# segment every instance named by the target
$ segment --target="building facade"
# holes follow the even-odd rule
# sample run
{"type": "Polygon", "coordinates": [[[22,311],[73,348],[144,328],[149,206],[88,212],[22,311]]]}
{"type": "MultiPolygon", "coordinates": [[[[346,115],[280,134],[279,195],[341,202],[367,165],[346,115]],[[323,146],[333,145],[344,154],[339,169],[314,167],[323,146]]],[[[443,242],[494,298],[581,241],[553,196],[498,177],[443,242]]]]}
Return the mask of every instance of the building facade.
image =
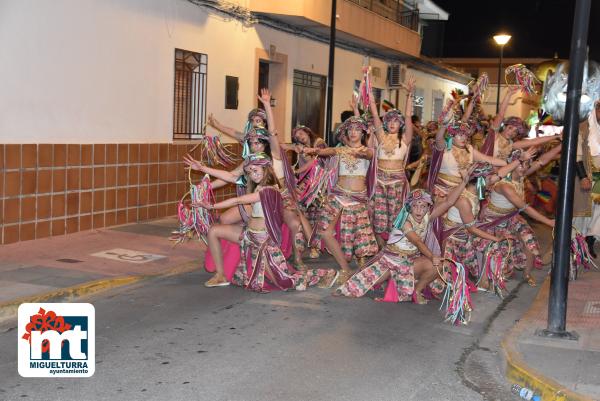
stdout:
{"type": "MultiPolygon", "coordinates": [[[[242,129],[248,111],[258,105],[256,95],[261,86],[271,88],[277,128],[289,141],[292,127],[298,123],[308,125],[323,133],[329,46],[323,36],[329,28],[329,2],[317,0],[279,2],[256,0],[221,1],[147,0],[99,0],[39,2],[3,1],[0,16],[0,48],[3,55],[0,65],[0,170],[0,239],[3,244],[146,220],[175,214],[177,202],[190,187],[181,159],[198,141],[210,112],[225,125],[242,129]]],[[[420,35],[414,24],[414,10],[396,8],[398,18],[386,17],[352,0],[338,0],[339,45],[336,49],[333,107],[334,123],[347,108],[356,81],[362,80],[361,67],[367,64],[373,68],[373,87],[380,89],[383,99],[404,99],[388,79],[390,66],[416,71],[424,121],[433,118],[440,99],[469,80],[465,75],[419,59],[420,35]]],[[[220,198],[233,194],[231,187],[218,193],[220,198]]]]}

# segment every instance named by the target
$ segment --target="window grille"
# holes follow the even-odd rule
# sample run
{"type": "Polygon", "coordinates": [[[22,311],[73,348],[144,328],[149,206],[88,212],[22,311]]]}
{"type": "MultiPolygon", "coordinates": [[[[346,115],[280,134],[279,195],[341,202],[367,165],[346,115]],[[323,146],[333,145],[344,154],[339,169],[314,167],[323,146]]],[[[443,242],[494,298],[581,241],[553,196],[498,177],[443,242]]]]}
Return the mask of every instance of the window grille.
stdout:
{"type": "Polygon", "coordinates": [[[201,136],[206,119],[206,100],[207,68],[207,55],[179,49],[175,49],[174,99],[173,124],[173,139],[199,139],[201,136]]]}

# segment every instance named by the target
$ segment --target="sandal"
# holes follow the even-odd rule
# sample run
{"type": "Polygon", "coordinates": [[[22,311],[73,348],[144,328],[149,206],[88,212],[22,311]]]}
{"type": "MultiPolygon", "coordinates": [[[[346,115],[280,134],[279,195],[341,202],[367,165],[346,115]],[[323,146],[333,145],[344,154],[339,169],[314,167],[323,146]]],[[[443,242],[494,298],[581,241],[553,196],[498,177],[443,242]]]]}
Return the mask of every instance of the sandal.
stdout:
{"type": "Polygon", "coordinates": [[[329,289],[333,287],[337,280],[340,274],[340,272],[336,270],[332,270],[332,271],[328,273],[325,277],[322,278],[318,285],[319,288],[324,288],[329,289]]]}
{"type": "Polygon", "coordinates": [[[336,280],[337,281],[337,285],[340,286],[344,284],[352,277],[353,273],[353,271],[349,270],[339,270],[338,273],[336,280]]]}
{"type": "Polygon", "coordinates": [[[417,293],[415,290],[412,295],[412,302],[416,304],[423,305],[428,304],[428,300],[424,297],[422,293],[417,293]]]}
{"type": "Polygon", "coordinates": [[[523,276],[523,280],[527,282],[528,285],[532,287],[536,287],[537,285],[536,281],[532,275],[530,274],[524,274],[523,276]]]}
{"type": "Polygon", "coordinates": [[[311,248],[309,254],[309,258],[312,259],[316,259],[320,257],[320,253],[319,249],[315,248],[311,248]]]}
{"type": "Polygon", "coordinates": [[[231,284],[226,279],[214,276],[206,282],[205,282],[204,286],[209,288],[216,287],[228,286],[231,284]]]}

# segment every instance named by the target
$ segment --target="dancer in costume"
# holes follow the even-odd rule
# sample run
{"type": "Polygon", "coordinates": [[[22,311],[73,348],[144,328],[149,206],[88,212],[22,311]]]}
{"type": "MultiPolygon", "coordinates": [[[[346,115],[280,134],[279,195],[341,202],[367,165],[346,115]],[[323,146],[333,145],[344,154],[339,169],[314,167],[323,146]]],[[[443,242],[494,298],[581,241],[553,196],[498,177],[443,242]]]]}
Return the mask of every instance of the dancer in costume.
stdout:
{"type": "MultiPolygon", "coordinates": [[[[325,148],[327,146],[324,140],[316,135],[310,128],[303,125],[297,125],[292,131],[292,140],[294,144],[293,150],[298,154],[297,170],[295,172],[297,176],[297,195],[299,204],[311,227],[314,228],[318,219],[319,211],[322,205],[322,191],[314,188],[316,181],[322,179],[325,174],[325,167],[323,161],[314,156],[309,156],[304,154],[304,148],[325,148]]],[[[320,249],[316,246],[310,246],[310,258],[318,258],[320,254],[320,249]]]]}
{"type": "Polygon", "coordinates": [[[540,146],[560,137],[560,135],[552,136],[548,136],[531,139],[525,139],[529,131],[529,127],[520,117],[510,117],[503,119],[505,113],[511,98],[519,89],[518,87],[510,87],[502,102],[499,114],[494,119],[480,151],[486,154],[504,160],[508,158],[514,149],[525,149],[534,146],[540,146]]]}
{"type": "MultiPolygon", "coordinates": [[[[297,235],[302,229],[307,239],[313,230],[308,221],[297,208],[297,201],[295,192],[296,183],[293,171],[285,153],[288,148],[281,143],[277,132],[271,107],[271,95],[268,89],[261,89],[261,94],[257,97],[265,110],[257,109],[251,111],[243,134],[219,123],[213,118],[209,119],[209,123],[225,134],[237,140],[241,137],[243,141],[243,158],[250,152],[249,141],[254,135],[258,135],[258,139],[268,139],[275,173],[280,184],[280,188],[284,202],[284,221],[288,228],[291,239],[295,266],[302,269],[306,268],[302,261],[302,241],[296,241],[297,235]],[[263,135],[265,130],[255,125],[266,121],[268,129],[268,137],[263,135]]],[[[238,191],[238,195],[243,192],[238,191]]]]}
{"type": "MultiPolygon", "coordinates": [[[[488,163],[476,163],[472,172],[467,186],[456,202],[449,210],[444,219],[444,226],[445,230],[442,235],[444,252],[443,253],[445,259],[459,261],[470,273],[472,277],[476,279],[480,277],[481,271],[477,256],[478,251],[482,252],[490,242],[498,242],[512,236],[498,237],[483,230],[476,225],[480,209],[480,201],[485,200],[486,189],[505,177],[518,167],[520,162],[516,160],[501,168],[495,173],[492,165],[488,163]]],[[[524,154],[524,158],[529,159],[535,154],[533,149],[524,154]]],[[[487,281],[484,277],[481,282],[481,287],[487,288],[487,281]]]]}
{"type": "Polygon", "coordinates": [[[257,108],[251,110],[248,115],[247,121],[245,126],[243,132],[238,131],[233,128],[223,125],[215,118],[213,114],[209,114],[207,123],[211,126],[219,131],[243,144],[245,140],[246,135],[250,130],[252,128],[262,127],[269,130],[269,124],[266,111],[262,109],[257,108]]]}
{"type": "MultiPolygon", "coordinates": [[[[243,168],[243,162],[238,165],[235,169],[228,171],[209,167],[192,158],[189,154],[184,157],[184,162],[188,167],[209,175],[215,178],[211,183],[213,190],[223,187],[231,183],[236,183],[238,196],[245,193],[245,182],[243,168]]],[[[245,145],[250,149],[252,153],[263,153],[271,158],[270,137],[269,133],[263,127],[254,127],[249,129],[246,134],[245,145]]],[[[223,224],[234,224],[244,222],[245,213],[242,206],[238,207],[232,207],[220,215],[219,222],[223,224]]]]}
{"type": "MultiPolygon", "coordinates": [[[[540,255],[539,245],[533,231],[527,222],[519,213],[523,211],[532,218],[550,227],[554,227],[554,220],[549,219],[524,202],[524,180],[527,175],[531,174],[553,159],[560,151],[560,145],[542,155],[537,161],[522,161],[518,167],[510,174],[495,184],[490,194],[489,201],[483,211],[482,215],[485,222],[490,223],[487,231],[498,237],[514,236],[517,240],[510,249],[510,254],[507,246],[505,253],[508,258],[508,266],[523,270],[523,278],[532,286],[537,285],[531,273],[533,266],[541,267],[542,263],[540,255]]],[[[509,163],[520,158],[521,150],[515,150],[509,158],[509,163]]]]}
{"type": "MultiPolygon", "coordinates": [[[[392,229],[393,220],[401,208],[405,197],[409,190],[409,185],[405,171],[405,167],[413,135],[413,126],[410,118],[405,118],[400,111],[393,109],[387,112],[383,117],[383,124],[379,117],[374,95],[370,93],[370,107],[374,122],[375,134],[377,141],[377,180],[374,198],[374,210],[373,225],[378,244],[383,247],[388,234],[392,229]]],[[[414,78],[409,78],[406,88],[407,92],[405,115],[409,117],[412,113],[412,100],[415,83],[414,78]]]]}
{"type": "Polygon", "coordinates": [[[230,282],[258,292],[268,292],[275,289],[284,290],[292,289],[303,290],[308,286],[321,282],[328,287],[334,283],[338,273],[332,269],[313,269],[300,272],[296,271],[288,265],[281,250],[281,229],[283,222],[283,203],[271,161],[265,154],[250,154],[244,162],[244,172],[248,183],[246,195],[229,199],[212,205],[202,203],[198,205],[210,210],[227,208],[238,205],[251,205],[251,214],[246,226],[221,224],[212,226],[208,233],[208,244],[216,264],[216,274],[204,284],[208,287],[225,286],[229,284],[224,267],[220,238],[233,242],[241,242],[242,256],[230,282]]]}
{"type": "Polygon", "coordinates": [[[448,127],[444,125],[437,131],[435,148],[432,157],[432,164],[430,170],[428,182],[429,188],[433,192],[434,198],[441,198],[445,197],[450,189],[456,186],[462,181],[459,172],[466,170],[475,162],[486,162],[498,167],[502,167],[506,165],[506,161],[486,155],[475,149],[468,143],[472,130],[468,123],[454,120],[448,127]],[[449,138],[448,143],[444,138],[444,133],[447,131],[449,138]]]}
{"type": "Polygon", "coordinates": [[[409,193],[401,210],[394,222],[394,227],[384,248],[372,259],[368,263],[362,271],[356,273],[344,284],[335,290],[335,295],[342,295],[350,297],[362,297],[375,286],[388,281],[385,301],[395,302],[412,300],[417,303],[423,304],[427,302],[421,292],[429,285],[432,293],[439,295],[443,291],[444,283],[438,276],[438,271],[442,266],[441,258],[432,251],[425,243],[426,237],[431,228],[430,222],[444,214],[452,205],[460,195],[466,186],[469,176],[468,172],[464,172],[464,177],[459,185],[453,189],[445,200],[434,203],[430,195],[425,190],[419,189],[414,190],[409,193]]]}
{"type": "Polygon", "coordinates": [[[406,170],[413,171],[410,182],[410,188],[423,188],[426,186],[427,176],[428,175],[432,152],[435,145],[435,140],[436,134],[439,129],[440,124],[435,121],[429,121],[425,127],[426,131],[422,155],[418,160],[406,166],[406,170]]]}
{"type": "Polygon", "coordinates": [[[596,239],[600,237],[600,118],[600,102],[596,102],[595,107],[589,115],[586,121],[580,124],[579,133],[576,170],[579,183],[575,188],[573,219],[573,224],[580,233],[585,236],[590,255],[595,258],[596,254],[593,248],[596,239]]]}
{"type": "Polygon", "coordinates": [[[367,128],[365,122],[361,118],[351,117],[341,124],[338,130],[345,137],[346,145],[333,148],[319,149],[305,149],[305,154],[323,157],[335,157],[332,161],[334,168],[334,178],[328,195],[324,203],[320,220],[317,226],[315,240],[323,239],[327,248],[332,254],[342,269],[341,280],[345,281],[351,274],[349,263],[354,255],[360,265],[364,263],[364,258],[377,254],[377,246],[368,212],[368,201],[374,191],[375,168],[374,151],[363,144],[364,135],[367,128]],[[339,221],[339,244],[334,237],[334,231],[339,221]]]}

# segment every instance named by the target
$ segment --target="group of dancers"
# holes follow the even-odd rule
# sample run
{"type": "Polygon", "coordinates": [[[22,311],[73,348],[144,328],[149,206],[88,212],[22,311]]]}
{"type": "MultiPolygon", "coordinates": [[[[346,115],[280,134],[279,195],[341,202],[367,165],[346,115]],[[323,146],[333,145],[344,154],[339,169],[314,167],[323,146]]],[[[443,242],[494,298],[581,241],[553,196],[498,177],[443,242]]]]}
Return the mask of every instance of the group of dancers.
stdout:
{"type": "Polygon", "coordinates": [[[525,178],[558,157],[561,148],[559,135],[527,139],[528,125],[519,117],[503,118],[508,105],[518,88],[511,88],[502,102],[499,114],[490,121],[482,112],[479,82],[471,86],[469,95],[453,96],[438,119],[420,127],[411,121],[415,79],[409,76],[403,87],[406,92],[406,109],[402,112],[394,108],[381,115],[369,85],[368,71],[353,101],[353,116],[342,122],[336,130],[337,147],[330,147],[308,127],[299,125],[292,130],[292,143],[285,143],[278,133],[271,108],[271,95],[265,88],[258,97],[263,107],[250,111],[246,126],[240,131],[224,126],[210,114],[207,124],[242,143],[242,163],[231,171],[221,170],[188,156],[183,159],[188,168],[210,176],[213,190],[234,182],[238,196],[216,203],[198,201],[190,207],[219,211],[218,218],[207,231],[206,269],[215,273],[204,285],[212,287],[234,284],[259,292],[296,289],[303,290],[312,285],[333,289],[334,296],[361,297],[375,289],[382,289],[380,300],[391,302],[412,301],[421,305],[436,297],[449,304],[463,302],[450,308],[450,313],[471,309],[469,293],[476,290],[501,293],[506,279],[514,275],[514,269],[522,270],[523,279],[533,286],[532,268],[542,266],[539,246],[534,233],[523,214],[552,228],[555,222],[526,204],[524,194],[525,178]],[[302,257],[318,258],[324,252],[330,253],[338,264],[337,268],[307,268],[302,257]],[[422,141],[423,153],[419,160],[409,163],[410,146],[416,141],[422,141]],[[476,147],[471,140],[473,134],[484,135],[483,143],[476,147]],[[287,156],[295,152],[294,166],[287,156]],[[410,178],[407,168],[415,169],[410,178]],[[354,259],[357,269],[350,268],[354,259]]]}

